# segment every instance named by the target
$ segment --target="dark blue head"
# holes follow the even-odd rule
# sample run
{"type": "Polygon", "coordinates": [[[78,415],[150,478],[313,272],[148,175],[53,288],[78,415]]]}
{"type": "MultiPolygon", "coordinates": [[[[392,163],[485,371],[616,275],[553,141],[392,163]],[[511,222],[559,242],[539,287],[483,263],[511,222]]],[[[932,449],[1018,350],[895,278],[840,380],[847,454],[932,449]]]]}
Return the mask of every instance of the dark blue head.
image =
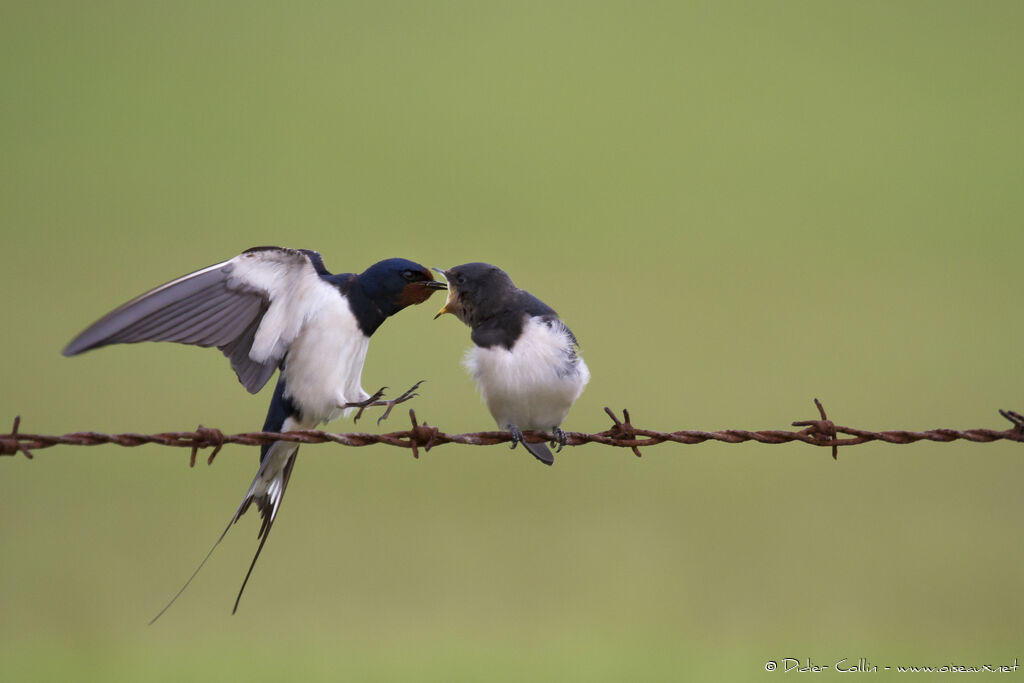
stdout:
{"type": "Polygon", "coordinates": [[[388,317],[408,306],[426,301],[435,291],[447,289],[446,283],[436,281],[429,269],[417,263],[401,258],[391,258],[376,263],[355,277],[365,302],[352,301],[357,318],[365,333],[370,334],[388,317]],[[368,310],[360,311],[360,303],[364,304],[368,310]],[[372,315],[374,308],[380,315],[372,315]]]}

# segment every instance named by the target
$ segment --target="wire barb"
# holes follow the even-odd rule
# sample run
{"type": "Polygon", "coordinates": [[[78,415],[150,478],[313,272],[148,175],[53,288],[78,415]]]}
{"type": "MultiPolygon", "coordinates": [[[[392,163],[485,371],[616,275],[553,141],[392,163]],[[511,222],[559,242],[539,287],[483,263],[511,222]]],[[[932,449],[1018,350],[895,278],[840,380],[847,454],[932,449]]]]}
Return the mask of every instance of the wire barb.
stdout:
{"type": "Polygon", "coordinates": [[[6,436],[0,437],[0,456],[6,455],[11,456],[19,452],[23,454],[26,458],[32,460],[34,456],[27,446],[22,442],[18,433],[21,419],[19,415],[14,418],[11,433],[6,436]]]}
{"type": "Polygon", "coordinates": [[[1016,431],[1024,435],[1024,415],[1013,411],[1005,410],[999,410],[999,413],[1013,424],[1016,431]]]}
{"type": "Polygon", "coordinates": [[[837,437],[837,429],[834,423],[828,419],[825,409],[819,399],[815,397],[814,402],[820,414],[820,420],[813,420],[797,421],[792,423],[793,426],[803,426],[807,427],[801,432],[820,440],[820,445],[830,445],[832,450],[832,456],[835,461],[838,457],[838,449],[839,441],[837,437]]]}
{"type": "Polygon", "coordinates": [[[213,447],[213,451],[207,459],[207,464],[211,465],[214,459],[224,445],[224,435],[219,429],[213,428],[206,428],[200,424],[196,430],[196,434],[197,438],[193,440],[189,464],[190,468],[194,467],[198,449],[209,447],[213,447]]]}
{"type": "MultiPolygon", "coordinates": [[[[0,436],[0,456],[21,453],[28,458],[34,457],[32,451],[59,445],[86,446],[105,444],[133,447],[148,444],[188,448],[192,467],[199,449],[213,448],[208,465],[226,444],[253,446],[279,441],[309,444],[328,442],[355,447],[379,444],[410,449],[414,458],[436,446],[448,443],[481,446],[508,443],[512,438],[508,431],[500,431],[448,434],[425,422],[419,424],[414,411],[409,410],[411,426],[408,430],[377,434],[357,432],[332,433],[315,430],[284,432],[254,432],[225,435],[220,430],[199,426],[194,432],[168,432],[156,434],[78,432],[56,436],[20,433],[20,417],[15,418],[10,434],[0,436]]],[[[1006,410],[998,412],[1013,425],[1005,430],[979,429],[934,429],[921,432],[907,431],[888,431],[876,432],[841,426],[829,419],[821,402],[814,399],[820,419],[792,422],[793,427],[803,427],[800,431],[777,430],[750,431],[734,429],[711,432],[690,430],[666,432],[638,428],[632,424],[629,411],[623,408],[621,420],[608,406],[604,410],[614,423],[609,429],[596,433],[566,432],[567,445],[578,446],[590,443],[629,449],[640,458],[640,448],[668,442],[691,445],[712,441],[734,444],[751,441],[767,444],[799,442],[830,449],[837,460],[838,448],[876,441],[892,444],[907,444],[923,441],[946,443],[958,440],[986,443],[1002,440],[1024,442],[1024,414],[1006,410]]],[[[551,435],[538,431],[528,431],[523,434],[533,440],[547,440],[551,435]]]]}
{"type": "Polygon", "coordinates": [[[419,459],[419,448],[422,446],[427,453],[434,446],[440,431],[435,427],[431,426],[425,422],[422,425],[418,424],[414,409],[410,409],[409,413],[412,426],[409,432],[409,441],[412,452],[414,458],[419,459]]]}
{"type": "MultiPolygon", "coordinates": [[[[613,420],[614,426],[606,432],[610,438],[621,441],[636,441],[636,432],[630,421],[630,416],[627,409],[623,409],[623,421],[620,422],[614,413],[608,406],[603,409],[609,417],[613,420]]],[[[643,457],[637,444],[629,446],[637,458],[643,457]]]]}

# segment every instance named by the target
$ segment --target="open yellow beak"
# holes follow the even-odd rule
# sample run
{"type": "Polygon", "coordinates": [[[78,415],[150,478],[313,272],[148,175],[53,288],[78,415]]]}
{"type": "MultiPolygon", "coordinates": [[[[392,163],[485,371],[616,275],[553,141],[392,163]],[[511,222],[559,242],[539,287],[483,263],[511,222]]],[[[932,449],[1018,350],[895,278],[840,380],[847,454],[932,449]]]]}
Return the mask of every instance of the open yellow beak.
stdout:
{"type": "Polygon", "coordinates": [[[446,302],[434,317],[435,320],[445,313],[454,314],[452,309],[455,301],[455,293],[449,286],[446,302]]]}
{"type": "MultiPolygon", "coordinates": [[[[435,320],[445,313],[451,314],[452,310],[448,306],[454,302],[454,293],[449,283],[447,296],[445,304],[442,307],[434,317],[433,319],[435,320]]],[[[444,278],[447,284],[447,277],[446,272],[436,267],[432,267],[432,270],[437,272],[444,278]]]]}

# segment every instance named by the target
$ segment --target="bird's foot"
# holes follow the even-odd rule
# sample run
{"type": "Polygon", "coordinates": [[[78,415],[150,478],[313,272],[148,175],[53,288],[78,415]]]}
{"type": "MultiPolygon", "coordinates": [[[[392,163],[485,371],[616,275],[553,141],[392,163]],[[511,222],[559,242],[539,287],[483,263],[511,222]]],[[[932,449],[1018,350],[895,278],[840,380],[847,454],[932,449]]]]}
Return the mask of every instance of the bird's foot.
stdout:
{"type": "Polygon", "coordinates": [[[519,427],[513,424],[511,424],[506,426],[506,430],[512,435],[510,449],[513,449],[521,442],[525,443],[523,434],[519,427]]]}
{"type": "Polygon", "coordinates": [[[385,386],[379,389],[372,395],[363,401],[355,402],[347,402],[341,408],[359,408],[353,419],[353,423],[358,422],[366,408],[373,406],[378,405],[378,401],[382,398],[387,387],[385,386]]]}
{"type": "Polygon", "coordinates": [[[346,403],[343,407],[348,408],[359,408],[352,422],[357,422],[367,407],[386,407],[385,411],[377,420],[378,425],[384,420],[388,418],[393,408],[397,405],[413,398],[418,395],[416,392],[419,387],[425,380],[420,380],[404,393],[394,399],[385,401],[381,400],[387,387],[383,387],[376,392],[367,399],[363,401],[346,403]]]}
{"type": "Polygon", "coordinates": [[[553,464],[554,460],[551,452],[547,446],[542,442],[538,443],[531,443],[526,440],[524,435],[520,428],[514,424],[510,424],[505,427],[512,437],[510,448],[514,449],[519,443],[532,455],[544,464],[549,465],[553,464]]]}
{"type": "Polygon", "coordinates": [[[397,405],[418,396],[417,389],[426,380],[420,380],[402,394],[394,399],[382,402],[379,404],[387,406],[385,411],[377,421],[378,426],[384,420],[388,418],[393,408],[397,405]]]}
{"type": "Polygon", "coordinates": [[[560,452],[564,446],[568,444],[568,438],[567,434],[556,425],[552,430],[553,437],[550,443],[553,447],[557,445],[556,452],[560,452]]]}

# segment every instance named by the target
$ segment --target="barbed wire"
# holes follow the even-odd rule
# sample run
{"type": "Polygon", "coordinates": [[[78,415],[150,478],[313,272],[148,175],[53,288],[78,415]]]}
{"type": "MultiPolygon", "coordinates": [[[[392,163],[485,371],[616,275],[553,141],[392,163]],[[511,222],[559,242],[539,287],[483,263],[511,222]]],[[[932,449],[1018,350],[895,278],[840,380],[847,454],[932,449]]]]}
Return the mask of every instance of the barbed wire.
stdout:
{"type": "MultiPolygon", "coordinates": [[[[316,430],[284,432],[250,432],[226,435],[217,429],[200,426],[192,432],[166,432],[154,434],[78,432],[55,436],[20,433],[20,416],[15,418],[11,432],[0,436],[0,455],[13,456],[19,452],[31,460],[34,451],[59,445],[86,446],[109,444],[130,447],[152,444],[191,449],[190,466],[194,466],[199,449],[213,448],[207,461],[210,465],[225,444],[258,445],[276,441],[285,441],[305,444],[332,443],[355,447],[380,444],[410,449],[414,457],[437,446],[451,443],[480,446],[512,442],[512,435],[504,431],[488,431],[448,435],[430,424],[418,422],[414,410],[410,410],[411,429],[379,434],[358,432],[333,433],[316,430]]],[[[831,448],[833,458],[838,458],[838,448],[877,441],[892,444],[908,444],[920,441],[947,442],[962,440],[983,443],[1005,440],[1024,442],[1024,415],[1003,409],[998,412],[1013,425],[1007,430],[977,429],[960,430],[943,428],[921,431],[894,430],[877,432],[838,425],[828,418],[820,400],[814,399],[821,419],[794,421],[791,426],[804,428],[798,431],[782,430],[763,430],[753,431],[733,429],[708,432],[692,430],[665,432],[639,428],[632,425],[629,410],[623,409],[621,420],[608,406],[604,410],[614,423],[609,429],[596,433],[565,432],[568,445],[576,446],[591,443],[631,449],[637,457],[641,456],[640,448],[666,443],[697,444],[712,441],[734,444],[751,441],[768,444],[780,444],[798,441],[814,446],[831,448]]],[[[530,442],[547,441],[551,436],[539,431],[524,431],[524,438],[530,442]]]]}

